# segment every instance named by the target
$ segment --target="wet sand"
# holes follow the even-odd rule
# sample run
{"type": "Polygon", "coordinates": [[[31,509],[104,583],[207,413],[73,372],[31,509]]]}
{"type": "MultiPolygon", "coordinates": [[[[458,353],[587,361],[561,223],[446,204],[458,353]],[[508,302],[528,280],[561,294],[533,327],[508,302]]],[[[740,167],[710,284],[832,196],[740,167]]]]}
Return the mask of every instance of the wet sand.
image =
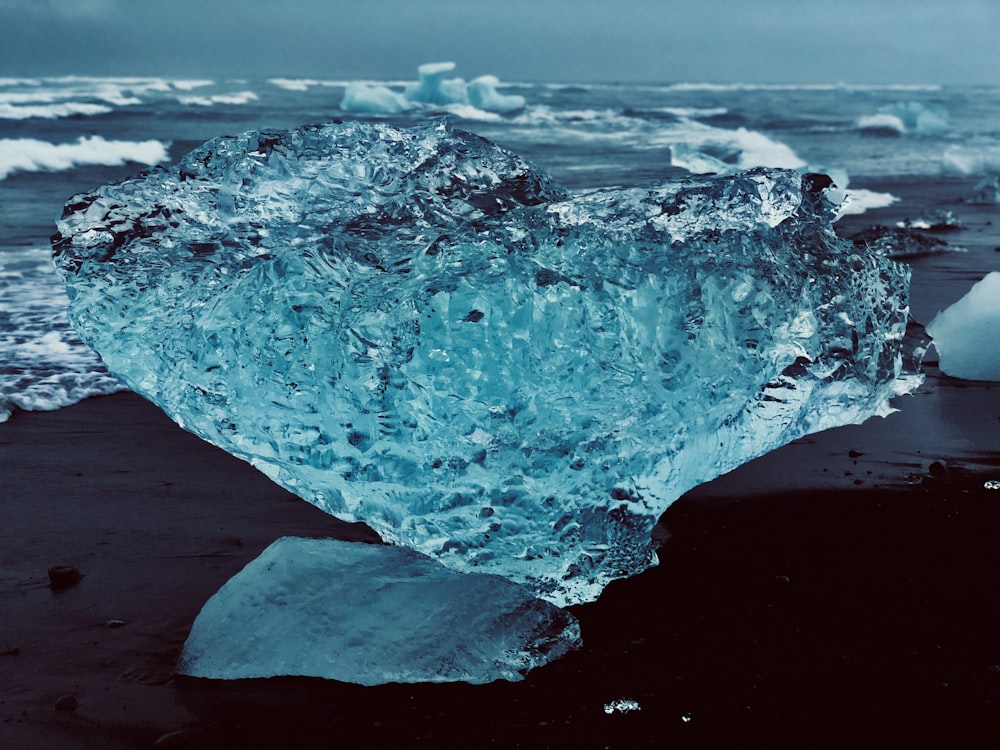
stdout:
{"type": "MultiPolygon", "coordinates": [[[[51,413],[17,413],[0,428],[0,511],[0,748],[34,748],[309,747],[362,743],[368,747],[646,747],[777,748],[906,746],[995,747],[1000,741],[1000,494],[983,483],[1000,477],[1000,385],[947,379],[930,364],[924,388],[900,401],[899,414],[805,438],[690,493],[667,511],[659,528],[661,566],[609,587],[598,603],[573,608],[582,623],[585,648],[512,684],[355,686],[293,677],[228,683],[177,677],[172,671],[190,625],[205,600],[273,540],[287,534],[371,540],[365,527],[339,522],[285,492],[245,464],[189,435],[141,398],[124,392],[51,413]],[[85,578],[65,591],[51,591],[46,570],[53,565],[76,565],[85,578]],[[606,713],[603,706],[621,698],[638,702],[639,711],[606,713]]],[[[997,207],[965,207],[955,201],[966,184],[944,180],[915,199],[842,222],[843,231],[910,215],[916,205],[952,205],[970,228],[944,237],[969,253],[915,259],[914,312],[920,318],[1000,264],[997,207]]],[[[902,194],[906,185],[858,185],[902,194]]]]}

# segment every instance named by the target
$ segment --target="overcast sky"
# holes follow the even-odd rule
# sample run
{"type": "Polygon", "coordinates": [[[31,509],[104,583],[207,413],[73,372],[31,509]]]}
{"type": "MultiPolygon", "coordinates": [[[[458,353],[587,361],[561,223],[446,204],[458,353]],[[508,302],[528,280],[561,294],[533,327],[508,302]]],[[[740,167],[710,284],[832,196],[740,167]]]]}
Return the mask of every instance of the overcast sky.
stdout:
{"type": "Polygon", "coordinates": [[[418,63],[452,59],[466,78],[490,72],[505,80],[548,81],[949,83],[1000,83],[1000,0],[0,0],[0,77],[74,74],[221,77],[304,76],[331,79],[411,79],[418,63]]]}

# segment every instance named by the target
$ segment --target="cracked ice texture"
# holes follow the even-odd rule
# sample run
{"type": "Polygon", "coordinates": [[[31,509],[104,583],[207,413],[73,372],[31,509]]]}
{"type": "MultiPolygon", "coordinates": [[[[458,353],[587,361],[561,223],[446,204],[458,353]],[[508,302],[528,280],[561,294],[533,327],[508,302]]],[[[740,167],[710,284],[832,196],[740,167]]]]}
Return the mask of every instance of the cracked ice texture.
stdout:
{"type": "Polygon", "coordinates": [[[189,430],[257,466],[275,481],[337,517],[365,520],[389,541],[413,547],[456,569],[502,574],[561,604],[594,599],[611,579],[635,574],[656,561],[649,533],[662,511],[685,491],[806,433],[889,413],[888,398],[916,386],[916,377],[901,375],[900,345],[907,319],[909,268],[835,238],[822,185],[791,171],[759,169],[735,175],[569,197],[537,168],[483,139],[438,123],[405,130],[381,124],[346,123],[215,139],[166,168],[71,198],[52,244],[69,292],[73,325],[115,373],[189,430]]]}

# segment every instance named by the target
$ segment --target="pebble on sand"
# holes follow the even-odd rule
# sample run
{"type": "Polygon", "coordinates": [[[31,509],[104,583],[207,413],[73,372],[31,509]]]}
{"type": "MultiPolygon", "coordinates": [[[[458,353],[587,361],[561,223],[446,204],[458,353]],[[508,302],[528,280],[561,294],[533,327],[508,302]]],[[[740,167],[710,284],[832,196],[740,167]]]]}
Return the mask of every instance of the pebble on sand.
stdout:
{"type": "Polygon", "coordinates": [[[72,566],[59,565],[48,568],[48,575],[50,583],[50,587],[54,590],[59,590],[69,588],[77,584],[81,581],[83,576],[79,569],[72,566]]]}

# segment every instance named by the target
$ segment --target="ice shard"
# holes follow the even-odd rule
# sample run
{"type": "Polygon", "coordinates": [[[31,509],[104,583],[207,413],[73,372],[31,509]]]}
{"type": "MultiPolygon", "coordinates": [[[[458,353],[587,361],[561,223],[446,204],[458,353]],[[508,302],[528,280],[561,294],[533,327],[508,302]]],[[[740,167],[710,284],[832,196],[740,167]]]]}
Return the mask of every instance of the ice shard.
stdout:
{"type": "Polygon", "coordinates": [[[522,583],[559,605],[594,599],[611,579],[635,574],[656,561],[649,533],[662,511],[686,490],[804,434],[890,412],[889,399],[917,384],[901,370],[900,346],[907,320],[909,269],[880,254],[835,238],[824,176],[768,169],[645,187],[567,195],[540,170],[486,140],[437,122],[405,130],[382,124],[342,123],[210,140],[177,163],[70,199],[53,238],[54,258],[66,282],[73,324],[114,373],[192,432],[250,462],[285,487],[334,515],[369,522],[386,540],[416,549],[457,570],[495,573],[522,583]]]}
{"type": "Polygon", "coordinates": [[[277,540],[222,587],[204,606],[194,623],[179,664],[182,674],[217,679],[241,679],[292,675],[320,677],[363,684],[463,681],[478,684],[497,680],[520,681],[526,672],[551,661],[580,646],[580,625],[570,613],[532,595],[525,588],[497,576],[457,573],[414,551],[403,548],[320,539],[284,538],[277,540]]]}

